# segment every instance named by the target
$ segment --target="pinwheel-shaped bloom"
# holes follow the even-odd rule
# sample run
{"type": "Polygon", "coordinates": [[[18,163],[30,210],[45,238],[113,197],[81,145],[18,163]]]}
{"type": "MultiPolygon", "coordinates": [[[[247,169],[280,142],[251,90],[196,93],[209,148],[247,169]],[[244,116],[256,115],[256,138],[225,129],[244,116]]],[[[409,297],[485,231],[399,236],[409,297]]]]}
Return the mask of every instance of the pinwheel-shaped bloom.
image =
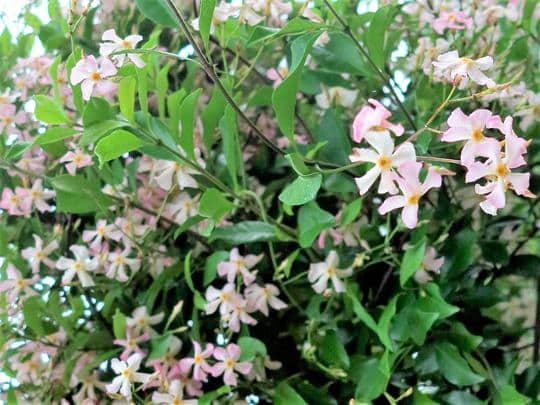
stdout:
{"type": "Polygon", "coordinates": [[[420,284],[424,284],[432,280],[431,275],[427,272],[438,274],[444,262],[444,257],[437,257],[437,252],[434,247],[429,246],[426,250],[424,257],[420,266],[415,272],[414,279],[420,284]]]}
{"type": "Polygon", "coordinates": [[[231,283],[227,283],[220,291],[212,286],[209,286],[205,294],[205,296],[207,303],[205,306],[205,310],[207,314],[213,314],[218,308],[221,315],[226,314],[233,310],[234,305],[234,301],[238,298],[239,294],[235,291],[235,284],[231,283]]]}
{"type": "Polygon", "coordinates": [[[488,70],[493,64],[493,58],[489,56],[482,57],[476,60],[466,57],[459,57],[458,51],[450,51],[439,56],[433,64],[435,67],[435,75],[443,78],[453,83],[459,82],[459,87],[463,89],[467,86],[469,79],[480,85],[485,85],[489,87],[495,86],[495,82],[484,74],[483,71],[488,70]]]}
{"type": "Polygon", "coordinates": [[[132,353],[137,353],[144,357],[146,353],[139,347],[139,343],[142,343],[150,340],[150,335],[147,331],[137,337],[134,333],[133,329],[128,327],[126,330],[126,339],[116,339],[112,342],[115,344],[124,347],[124,351],[121,353],[120,358],[122,361],[126,361],[132,353]]]}
{"type": "Polygon", "coordinates": [[[379,208],[379,213],[383,215],[395,209],[402,208],[401,216],[404,224],[411,229],[416,226],[418,219],[419,202],[422,196],[428,192],[432,188],[441,186],[442,180],[441,175],[433,168],[428,168],[428,173],[423,183],[420,182],[419,175],[423,164],[415,162],[407,162],[398,168],[399,176],[396,173],[395,178],[403,195],[392,196],[386,199],[379,208]]]}
{"type": "Polygon", "coordinates": [[[55,197],[56,193],[52,190],[46,189],[43,188],[41,179],[36,179],[31,187],[28,191],[28,195],[30,200],[34,205],[39,212],[49,212],[53,210],[53,208],[46,201],[51,199],[55,197]]]}
{"type": "Polygon", "coordinates": [[[30,262],[32,270],[34,274],[39,272],[40,264],[43,263],[48,267],[52,269],[55,268],[56,264],[54,261],[49,258],[50,254],[57,249],[59,245],[55,239],[47,245],[48,246],[43,247],[43,241],[38,235],[34,234],[33,236],[35,241],[35,247],[30,247],[22,250],[21,252],[22,256],[30,262]]]}
{"type": "Polygon", "coordinates": [[[249,269],[251,269],[263,258],[262,254],[257,256],[249,254],[245,256],[241,256],[237,248],[233,248],[230,253],[229,261],[219,263],[217,267],[218,274],[222,277],[226,277],[229,284],[230,283],[234,283],[237,276],[242,276],[243,282],[247,285],[251,284],[255,280],[256,272],[250,272],[249,269]]]}
{"type": "Polygon", "coordinates": [[[476,161],[469,166],[465,177],[466,182],[474,182],[482,178],[486,178],[487,182],[485,185],[475,184],[475,193],[485,196],[485,200],[480,203],[482,210],[491,215],[496,215],[498,209],[502,209],[506,204],[506,199],[505,194],[507,189],[512,189],[516,194],[527,197],[533,198],[535,196],[529,190],[530,173],[515,173],[511,171],[526,164],[523,155],[525,153],[528,142],[514,134],[511,128],[511,123],[512,119],[509,116],[505,122],[506,127],[511,129],[505,133],[504,153],[502,149],[500,143],[495,140],[491,140],[482,148],[481,155],[488,159],[484,162],[476,161]]]}
{"type": "Polygon", "coordinates": [[[0,292],[7,292],[7,300],[9,304],[13,304],[17,299],[23,295],[33,295],[37,293],[30,287],[40,279],[36,276],[29,278],[24,278],[18,269],[11,264],[9,264],[6,270],[7,278],[8,279],[0,281],[0,292]]]}
{"type": "Polygon", "coordinates": [[[80,149],[76,149],[68,152],[60,158],[59,163],[67,163],[65,166],[69,174],[73,176],[75,175],[77,170],[87,166],[91,166],[93,163],[91,155],[85,153],[80,149]]]}
{"type": "Polygon", "coordinates": [[[128,358],[127,361],[122,361],[114,358],[111,363],[111,367],[117,375],[113,380],[112,383],[107,385],[106,389],[108,393],[118,393],[118,392],[128,400],[131,400],[132,396],[132,387],[134,383],[147,383],[151,375],[144,373],[138,372],[142,358],[141,354],[135,353],[128,358]]]}
{"type": "Polygon", "coordinates": [[[142,306],[137,308],[133,311],[132,316],[126,318],[126,325],[134,329],[134,333],[140,333],[146,331],[152,333],[154,332],[151,326],[158,324],[162,321],[164,317],[164,313],[161,312],[155,315],[150,316],[146,307],[142,306]]]}
{"type": "Polygon", "coordinates": [[[268,316],[269,312],[269,306],[276,310],[286,309],[287,305],[277,297],[280,293],[278,288],[272,284],[265,284],[264,287],[257,284],[251,284],[245,291],[245,295],[247,300],[248,306],[250,312],[257,310],[268,316]]]}
{"type": "Polygon", "coordinates": [[[2,193],[2,197],[0,201],[0,208],[1,208],[7,211],[9,215],[18,216],[29,216],[31,212],[32,202],[29,196],[28,190],[20,187],[16,187],[14,192],[8,188],[4,188],[2,193]]]}
{"type": "Polygon", "coordinates": [[[194,353],[193,357],[184,358],[180,360],[179,365],[180,369],[185,370],[189,370],[193,365],[193,378],[198,381],[202,381],[206,380],[208,374],[212,372],[212,367],[207,363],[206,359],[210,358],[214,352],[214,346],[208,343],[203,351],[198,341],[193,341],[194,353]]]}
{"type": "Polygon", "coordinates": [[[197,188],[197,182],[192,176],[193,174],[197,174],[197,171],[182,163],[170,161],[159,160],[155,166],[155,176],[154,178],[157,184],[164,190],[169,191],[173,185],[173,178],[181,191],[187,188],[197,188]]]}
{"type": "Polygon", "coordinates": [[[140,268],[141,263],[140,259],[132,258],[128,257],[131,253],[131,247],[127,247],[122,251],[116,251],[109,254],[108,258],[109,264],[106,272],[106,276],[110,278],[114,278],[118,280],[123,282],[127,281],[129,277],[126,272],[126,266],[133,272],[137,272],[140,268]]]}
{"type": "Polygon", "coordinates": [[[345,292],[345,285],[341,278],[349,277],[352,273],[352,268],[343,269],[339,269],[339,258],[336,251],[332,250],[329,253],[325,261],[318,263],[311,263],[308,274],[308,279],[316,293],[322,293],[327,289],[328,281],[331,280],[335,292],[340,293],[345,292]]]}
{"type": "MultiPolygon", "coordinates": [[[[109,29],[102,34],[102,42],[100,45],[100,54],[107,57],[113,53],[119,51],[128,51],[134,49],[143,38],[141,35],[130,35],[122,39],[116,33],[114,29],[109,29]]],[[[111,55],[111,59],[117,63],[118,67],[121,67],[126,61],[128,58],[136,67],[141,68],[145,66],[144,62],[136,53],[128,53],[126,54],[111,55]]]]}
{"type": "Polygon", "coordinates": [[[26,122],[27,116],[25,112],[21,111],[17,112],[15,104],[0,104],[0,133],[4,132],[4,129],[9,128],[14,124],[22,124],[26,122]]]}
{"type": "Polygon", "coordinates": [[[458,11],[442,10],[438,18],[437,18],[432,21],[432,25],[434,29],[438,34],[442,34],[445,29],[458,30],[471,29],[473,25],[473,19],[464,12],[462,11],[458,11]]]}
{"type": "Polygon", "coordinates": [[[368,101],[370,105],[364,106],[356,116],[353,122],[353,133],[352,137],[355,142],[359,143],[368,131],[380,132],[386,130],[393,132],[397,136],[403,135],[404,129],[401,124],[391,124],[388,120],[393,114],[388,110],[379,102],[373,99],[369,99],[368,101]]]}
{"type": "Polygon", "coordinates": [[[241,350],[239,346],[231,343],[225,348],[216,348],[213,353],[214,357],[218,362],[213,367],[212,376],[217,377],[223,374],[224,384],[235,386],[237,385],[237,377],[236,372],[245,375],[249,374],[252,368],[252,364],[248,362],[237,362],[241,354],[241,350]]]}
{"type": "Polygon", "coordinates": [[[91,258],[88,250],[85,246],[77,245],[72,245],[69,249],[75,257],[75,259],[71,259],[66,257],[62,257],[57,261],[56,266],[59,270],[64,270],[65,272],[62,278],[62,284],[70,284],[76,275],[83,288],[94,286],[95,284],[89,273],[95,271],[99,265],[99,261],[97,257],[91,258]]]}
{"type": "Polygon", "coordinates": [[[107,58],[102,58],[99,63],[94,56],[90,55],[79,60],[72,70],[70,80],[73,85],[81,84],[81,88],[83,99],[88,101],[90,99],[95,88],[100,92],[107,93],[107,92],[111,83],[105,78],[113,76],[118,72],[111,60],[107,58]]]}
{"type": "Polygon", "coordinates": [[[183,399],[183,392],[184,388],[182,382],[177,379],[171,382],[167,393],[154,392],[152,396],[152,402],[155,404],[163,404],[194,405],[198,405],[198,399],[183,399]]]}
{"type": "Polygon", "coordinates": [[[248,313],[248,308],[247,301],[238,294],[233,298],[232,304],[232,308],[230,312],[222,315],[222,320],[231,331],[235,332],[239,332],[240,330],[241,324],[254,325],[258,322],[248,313]]]}
{"type": "Polygon", "coordinates": [[[478,152],[485,145],[488,138],[485,137],[484,132],[488,123],[493,117],[491,111],[484,109],[479,109],[473,112],[468,117],[460,108],[456,108],[450,115],[447,121],[449,128],[442,135],[441,140],[444,142],[451,142],[466,141],[461,152],[461,163],[466,166],[470,165],[473,161],[478,152]]]}
{"type": "Polygon", "coordinates": [[[199,206],[199,202],[198,200],[199,196],[191,197],[189,193],[185,192],[181,192],[169,203],[165,206],[164,213],[167,217],[173,218],[176,223],[181,225],[185,222],[190,218],[198,214],[199,206]]]}
{"type": "Polygon", "coordinates": [[[364,176],[354,179],[361,195],[365,194],[378,178],[380,178],[378,193],[387,193],[394,194],[398,192],[397,188],[394,182],[394,177],[393,170],[408,161],[416,161],[416,154],[413,144],[409,142],[405,142],[394,149],[394,142],[388,130],[379,132],[367,132],[364,137],[367,142],[373,147],[373,149],[361,148],[354,148],[349,158],[353,162],[368,162],[376,164],[364,176]]]}
{"type": "Polygon", "coordinates": [[[90,243],[90,248],[94,250],[99,248],[104,240],[113,239],[113,236],[117,236],[116,235],[115,231],[118,231],[114,224],[110,224],[108,225],[106,220],[98,220],[96,223],[96,230],[84,230],[82,238],[85,243],[90,243]]]}

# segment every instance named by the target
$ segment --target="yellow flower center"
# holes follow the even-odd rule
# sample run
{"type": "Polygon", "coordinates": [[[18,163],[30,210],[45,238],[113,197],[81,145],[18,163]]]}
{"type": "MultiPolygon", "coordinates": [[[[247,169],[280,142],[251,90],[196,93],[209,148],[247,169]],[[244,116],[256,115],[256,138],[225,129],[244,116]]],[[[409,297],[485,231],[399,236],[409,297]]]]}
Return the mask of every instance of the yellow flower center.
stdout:
{"type": "Polygon", "coordinates": [[[74,266],[74,270],[78,272],[83,270],[83,264],[79,260],[75,262],[74,266]]]}
{"type": "Polygon", "coordinates": [[[131,381],[132,377],[132,372],[128,367],[121,372],[122,377],[123,377],[131,381]]]}
{"type": "Polygon", "coordinates": [[[462,57],[461,59],[460,57],[461,62],[468,65],[472,64],[475,62],[470,58],[466,57],[462,57]]]}
{"type": "Polygon", "coordinates": [[[22,279],[17,279],[16,282],[17,287],[20,289],[24,288],[26,284],[26,280],[22,279]]]}
{"type": "Polygon", "coordinates": [[[415,205],[418,204],[419,201],[421,196],[419,195],[421,194],[413,194],[407,197],[407,204],[411,205],[415,205]]]}
{"type": "Polygon", "coordinates": [[[334,276],[336,273],[336,268],[333,266],[328,266],[327,269],[327,275],[330,276],[334,276]]]}
{"type": "Polygon", "coordinates": [[[383,170],[388,170],[391,166],[391,158],[387,156],[382,155],[380,156],[379,156],[377,164],[383,170]]]}
{"type": "Polygon", "coordinates": [[[484,136],[482,130],[478,128],[474,128],[472,132],[472,140],[476,142],[479,142],[484,139],[484,136]]]}
{"type": "Polygon", "coordinates": [[[495,171],[497,176],[500,177],[504,177],[509,174],[509,170],[505,163],[500,163],[496,165],[495,171]]]}
{"type": "Polygon", "coordinates": [[[226,368],[230,369],[234,368],[235,362],[235,361],[229,358],[230,359],[226,359],[224,363],[225,363],[226,368]]]}
{"type": "Polygon", "coordinates": [[[220,300],[223,301],[228,301],[230,298],[230,294],[226,292],[222,292],[220,295],[220,300]]]}
{"type": "Polygon", "coordinates": [[[93,72],[89,74],[91,75],[89,76],[92,81],[97,81],[101,80],[101,76],[100,72],[96,71],[93,72]]]}
{"type": "Polygon", "coordinates": [[[385,131],[385,127],[381,125],[376,125],[370,128],[372,129],[370,130],[380,132],[385,131]]]}
{"type": "Polygon", "coordinates": [[[196,354],[194,357],[194,363],[199,365],[203,362],[203,358],[200,354],[196,354]]]}
{"type": "Polygon", "coordinates": [[[121,44],[123,48],[128,49],[132,49],[133,47],[131,43],[127,40],[126,41],[125,39],[121,41],[121,44]]]}
{"type": "Polygon", "coordinates": [[[38,260],[42,260],[46,257],[45,256],[44,252],[40,250],[36,252],[35,256],[38,260]]]}
{"type": "Polygon", "coordinates": [[[106,227],[102,225],[100,225],[99,227],[98,225],[97,231],[98,235],[103,236],[101,237],[105,236],[106,232],[106,227]]]}

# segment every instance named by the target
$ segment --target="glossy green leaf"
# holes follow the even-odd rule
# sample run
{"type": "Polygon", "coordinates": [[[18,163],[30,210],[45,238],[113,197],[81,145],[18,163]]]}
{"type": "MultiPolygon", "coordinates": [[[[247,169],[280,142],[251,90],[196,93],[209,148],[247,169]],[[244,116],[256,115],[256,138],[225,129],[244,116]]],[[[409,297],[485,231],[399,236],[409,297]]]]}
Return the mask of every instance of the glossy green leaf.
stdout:
{"type": "Polygon", "coordinates": [[[101,139],[97,144],[94,151],[98,157],[101,164],[119,157],[126,153],[137,149],[145,144],[142,140],[132,133],[121,129],[119,129],[114,131],[109,135],[101,139]]]}
{"type": "Polygon", "coordinates": [[[216,228],[213,232],[210,239],[213,240],[222,240],[232,245],[237,245],[245,243],[251,243],[263,241],[270,241],[275,240],[277,236],[273,226],[267,223],[258,221],[244,221],[234,225],[216,228]]]}
{"type": "Polygon", "coordinates": [[[52,124],[60,124],[69,123],[69,119],[66,114],[61,104],[52,99],[42,95],[36,95],[35,98],[36,105],[35,108],[35,115],[37,119],[45,123],[52,124]]]}
{"type": "Polygon", "coordinates": [[[235,205],[231,202],[224,196],[222,192],[214,188],[208,188],[203,194],[200,200],[199,207],[199,215],[208,218],[212,218],[215,222],[219,222],[222,217],[233,209],[234,209],[235,205]]]}
{"type": "Polygon", "coordinates": [[[172,11],[168,6],[166,0],[135,0],[135,3],[142,14],[146,17],[158,24],[168,27],[177,28],[178,24],[174,15],[172,11]]]}
{"type": "Polygon", "coordinates": [[[385,61],[385,43],[387,28],[390,21],[389,15],[391,10],[390,6],[381,7],[373,16],[366,34],[366,47],[367,45],[369,55],[375,64],[379,69],[383,69],[385,61]]]}
{"type": "Polygon", "coordinates": [[[335,330],[332,329],[327,331],[319,347],[320,357],[325,363],[345,369],[349,369],[350,361],[347,352],[343,344],[340,340],[335,330]]]}
{"type": "Polygon", "coordinates": [[[325,229],[329,228],[335,224],[335,220],[334,216],[319,207],[316,202],[312,201],[300,207],[298,215],[298,239],[301,247],[309,247],[314,241],[317,236],[325,229]]]}
{"type": "Polygon", "coordinates": [[[205,47],[206,49],[208,46],[209,36],[213,17],[216,4],[216,0],[201,0],[200,4],[199,25],[199,31],[205,47]]]}
{"type": "Polygon", "coordinates": [[[406,282],[410,279],[420,267],[424,258],[426,246],[426,241],[425,237],[406,249],[402,260],[400,268],[400,285],[404,286],[406,282]]]}
{"type": "Polygon", "coordinates": [[[440,372],[444,377],[447,380],[451,383],[459,386],[463,386],[475,384],[482,382],[484,378],[474,373],[470,368],[466,361],[461,355],[456,347],[450,343],[442,341],[435,343],[435,350],[440,372]]]}
{"type": "Polygon", "coordinates": [[[267,351],[266,347],[264,343],[258,339],[251,337],[247,336],[243,336],[238,339],[238,345],[241,350],[241,355],[239,361],[248,361],[252,362],[256,356],[260,356],[264,359],[267,355],[267,351]]]}
{"type": "Polygon", "coordinates": [[[56,127],[52,127],[47,129],[44,133],[39,135],[34,141],[35,144],[40,145],[44,145],[57,142],[74,135],[80,132],[71,128],[56,127]]]}
{"type": "Polygon", "coordinates": [[[136,79],[132,76],[128,76],[120,80],[118,88],[118,95],[120,110],[123,115],[130,121],[134,121],[135,96],[137,85],[136,79]]]}
{"type": "Polygon", "coordinates": [[[279,200],[285,204],[292,206],[301,205],[313,200],[316,196],[318,191],[320,188],[322,180],[322,174],[314,174],[309,176],[299,176],[279,194],[279,200]]]}
{"type": "Polygon", "coordinates": [[[309,405],[304,400],[288,383],[284,381],[279,383],[275,390],[273,400],[273,405],[309,405]]]}

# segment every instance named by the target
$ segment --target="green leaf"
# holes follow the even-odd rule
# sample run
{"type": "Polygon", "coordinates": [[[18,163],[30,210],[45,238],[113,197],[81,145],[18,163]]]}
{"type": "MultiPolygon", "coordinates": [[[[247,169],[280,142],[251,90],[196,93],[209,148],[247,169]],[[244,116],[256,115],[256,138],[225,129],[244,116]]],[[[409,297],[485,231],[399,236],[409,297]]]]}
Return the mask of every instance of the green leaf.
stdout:
{"type": "Polygon", "coordinates": [[[116,111],[105,99],[98,97],[92,97],[86,104],[84,108],[82,116],[83,120],[83,124],[85,128],[95,124],[100,123],[107,120],[114,120],[116,117],[116,111]]]}
{"type": "Polygon", "coordinates": [[[221,250],[212,253],[206,260],[204,270],[203,283],[206,288],[217,276],[217,265],[221,262],[229,260],[229,252],[221,250]]]}
{"type": "Polygon", "coordinates": [[[126,316],[117,308],[112,320],[113,320],[113,328],[114,336],[118,339],[124,339],[126,336],[126,316]]]}
{"type": "MultiPolygon", "coordinates": [[[[168,125],[171,134],[174,134],[174,139],[179,141],[180,137],[180,107],[186,95],[186,91],[184,89],[180,89],[167,97],[167,107],[169,116],[168,125]]],[[[176,141],[173,142],[173,148],[176,148],[176,141]]]]}
{"type": "Polygon", "coordinates": [[[453,384],[460,386],[472,385],[484,381],[484,378],[474,373],[470,368],[466,361],[461,355],[456,347],[448,342],[440,341],[435,343],[435,351],[439,370],[446,380],[453,384]]]}
{"type": "Polygon", "coordinates": [[[198,99],[203,89],[197,89],[185,97],[180,106],[180,119],[182,130],[180,140],[180,144],[187,155],[193,160],[195,160],[193,133],[195,122],[195,115],[198,99]]]}
{"type": "Polygon", "coordinates": [[[296,104],[296,95],[301,75],[302,68],[315,40],[319,36],[312,34],[306,34],[294,40],[291,45],[291,65],[288,75],[278,87],[274,91],[272,98],[272,103],[280,129],[287,138],[294,144],[294,120],[296,104]]]}
{"type": "Polygon", "coordinates": [[[300,176],[308,176],[314,173],[312,169],[311,169],[306,165],[302,156],[297,152],[285,155],[285,159],[290,163],[294,171],[300,176]]]}
{"type": "Polygon", "coordinates": [[[341,341],[340,341],[335,329],[332,329],[327,331],[325,335],[319,348],[320,353],[320,357],[323,361],[329,365],[333,365],[344,369],[348,369],[350,365],[350,361],[344,346],[341,341]]]}
{"type": "Polygon", "coordinates": [[[211,150],[214,140],[214,130],[218,125],[225,109],[226,104],[223,94],[216,85],[212,90],[212,94],[209,102],[207,106],[203,111],[201,115],[201,118],[203,126],[203,140],[207,150],[211,150]]]}
{"type": "Polygon", "coordinates": [[[348,132],[343,125],[342,120],[339,119],[334,110],[328,109],[324,114],[320,123],[315,132],[317,142],[326,142],[319,152],[318,155],[321,159],[341,164],[345,164],[349,163],[349,156],[351,152],[351,144],[350,144],[348,132]]]}
{"type": "Polygon", "coordinates": [[[201,0],[200,6],[199,23],[199,31],[205,47],[206,49],[208,46],[210,32],[214,11],[216,4],[216,0],[201,0]]]}
{"type": "Polygon", "coordinates": [[[400,285],[404,286],[411,276],[413,276],[420,267],[425,255],[426,243],[426,238],[424,237],[413,245],[408,247],[406,250],[400,266],[400,285]]]}
{"type": "Polygon", "coordinates": [[[223,193],[218,190],[214,188],[208,188],[203,194],[200,200],[199,209],[199,215],[204,217],[213,219],[215,222],[219,222],[223,216],[234,209],[235,205],[226,198],[223,193]]]}
{"type": "Polygon", "coordinates": [[[355,221],[358,217],[360,213],[362,207],[363,199],[358,197],[357,199],[350,203],[345,206],[342,211],[339,222],[341,226],[345,226],[350,224],[355,221]]]}
{"type": "Polygon", "coordinates": [[[61,124],[70,122],[61,104],[52,99],[42,95],[38,95],[34,97],[36,102],[35,111],[35,115],[37,119],[43,122],[50,124],[61,124]]]}
{"type": "Polygon", "coordinates": [[[366,43],[369,55],[375,64],[379,69],[383,69],[385,61],[385,42],[387,27],[390,21],[389,15],[391,8],[387,6],[379,9],[373,16],[366,34],[366,43]]]}
{"type": "Polygon", "coordinates": [[[271,241],[276,240],[276,234],[273,226],[267,223],[258,221],[245,221],[234,225],[221,227],[215,229],[210,237],[210,241],[218,240],[222,240],[232,245],[237,245],[247,243],[251,243],[263,241],[271,241]]]}
{"type": "Polygon", "coordinates": [[[351,373],[356,384],[355,398],[359,403],[369,402],[377,398],[384,393],[388,382],[389,376],[382,363],[382,359],[372,358],[366,359],[356,355],[352,360],[351,373]]]}
{"type": "Polygon", "coordinates": [[[521,393],[516,390],[516,388],[506,383],[502,388],[498,389],[498,393],[497,398],[499,404],[503,405],[507,404],[518,405],[523,405],[531,403],[530,398],[521,394],[521,393]]]}
{"type": "Polygon", "coordinates": [[[74,135],[80,132],[79,131],[69,128],[56,127],[52,127],[48,129],[43,133],[39,135],[34,141],[35,144],[40,145],[44,145],[57,142],[74,135]]]}
{"type": "Polygon", "coordinates": [[[197,308],[201,310],[204,310],[206,302],[201,294],[195,287],[192,279],[191,272],[191,257],[192,253],[191,249],[186,256],[184,262],[184,276],[187,284],[190,289],[194,295],[194,303],[197,308]]]}
{"type": "Polygon", "coordinates": [[[279,383],[275,390],[273,400],[273,405],[309,405],[303,399],[288,383],[284,381],[279,383]]]}
{"type": "Polygon", "coordinates": [[[444,256],[448,256],[449,273],[457,274],[467,269],[473,262],[477,236],[475,231],[469,228],[466,228],[461,230],[455,235],[451,237],[447,245],[446,251],[449,253],[444,256]]]}
{"type": "Polygon", "coordinates": [[[137,84],[135,77],[131,76],[127,76],[120,80],[118,90],[118,96],[120,108],[121,113],[130,121],[134,121],[135,95],[137,84]]]}
{"type": "Polygon", "coordinates": [[[223,148],[223,153],[224,153],[228,171],[235,188],[237,187],[238,181],[237,179],[238,173],[241,167],[241,162],[239,138],[235,111],[228,105],[226,106],[224,115],[219,125],[222,136],[223,148]]]}
{"type": "Polygon", "coordinates": [[[335,220],[333,215],[321,209],[316,202],[312,201],[300,208],[298,215],[298,226],[299,242],[301,247],[309,247],[320,233],[325,229],[329,228],[335,224],[335,220]]]}
{"type": "Polygon", "coordinates": [[[425,295],[419,298],[416,305],[417,308],[425,312],[432,312],[438,314],[438,319],[443,319],[448,317],[454,314],[459,311],[458,307],[448,304],[442,297],[438,286],[433,283],[429,283],[424,286],[425,295]]]}
{"type": "Polygon", "coordinates": [[[314,174],[309,176],[299,176],[279,194],[279,200],[285,204],[292,206],[298,205],[302,205],[316,198],[317,193],[320,188],[322,181],[322,174],[314,174]]]}
{"type": "Polygon", "coordinates": [[[239,338],[237,343],[241,350],[241,355],[238,361],[247,361],[252,362],[256,356],[260,356],[264,359],[267,354],[267,350],[265,345],[262,341],[248,336],[244,336],[239,338]]]}
{"type": "Polygon", "coordinates": [[[97,211],[107,207],[113,204],[112,198],[102,193],[100,189],[100,185],[89,181],[81,175],[72,176],[67,174],[58,176],[52,179],[51,182],[56,192],[57,210],[60,212],[83,214],[97,211]]]}
{"type": "Polygon", "coordinates": [[[132,133],[122,129],[119,129],[114,131],[109,135],[101,139],[97,144],[94,151],[98,157],[101,165],[106,162],[117,158],[126,153],[137,149],[145,144],[142,140],[132,133]]]}
{"type": "Polygon", "coordinates": [[[178,24],[175,17],[173,13],[168,6],[166,0],[134,0],[138,8],[143,15],[158,24],[168,27],[177,28],[178,24]]]}
{"type": "Polygon", "coordinates": [[[106,120],[106,121],[95,123],[88,127],[86,127],[79,141],[79,145],[84,146],[97,142],[98,140],[107,135],[112,131],[116,129],[129,126],[129,123],[125,121],[106,120]]]}
{"type": "Polygon", "coordinates": [[[25,324],[34,332],[37,337],[45,336],[45,331],[42,319],[44,317],[43,310],[43,303],[39,296],[31,296],[24,301],[23,306],[23,312],[25,324]]]}
{"type": "Polygon", "coordinates": [[[168,333],[164,335],[152,338],[151,343],[151,351],[148,357],[149,360],[157,359],[165,355],[169,348],[172,335],[168,333]]]}

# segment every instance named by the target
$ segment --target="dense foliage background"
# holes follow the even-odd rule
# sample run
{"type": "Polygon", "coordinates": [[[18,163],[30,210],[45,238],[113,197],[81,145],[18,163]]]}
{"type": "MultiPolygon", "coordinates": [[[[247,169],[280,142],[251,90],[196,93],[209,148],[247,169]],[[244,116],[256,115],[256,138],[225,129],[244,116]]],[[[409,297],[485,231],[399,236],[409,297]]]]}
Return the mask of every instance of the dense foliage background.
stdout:
{"type": "Polygon", "coordinates": [[[0,36],[0,294],[1,392],[7,404],[235,403],[292,405],[373,403],[454,404],[527,404],[540,400],[539,344],[540,340],[540,248],[538,233],[540,74],[540,7],[536,0],[301,1],[275,0],[193,0],[71,0],[69,4],[48,0],[46,17],[35,13],[41,2],[27,1],[15,30],[6,26],[0,36]]]}

